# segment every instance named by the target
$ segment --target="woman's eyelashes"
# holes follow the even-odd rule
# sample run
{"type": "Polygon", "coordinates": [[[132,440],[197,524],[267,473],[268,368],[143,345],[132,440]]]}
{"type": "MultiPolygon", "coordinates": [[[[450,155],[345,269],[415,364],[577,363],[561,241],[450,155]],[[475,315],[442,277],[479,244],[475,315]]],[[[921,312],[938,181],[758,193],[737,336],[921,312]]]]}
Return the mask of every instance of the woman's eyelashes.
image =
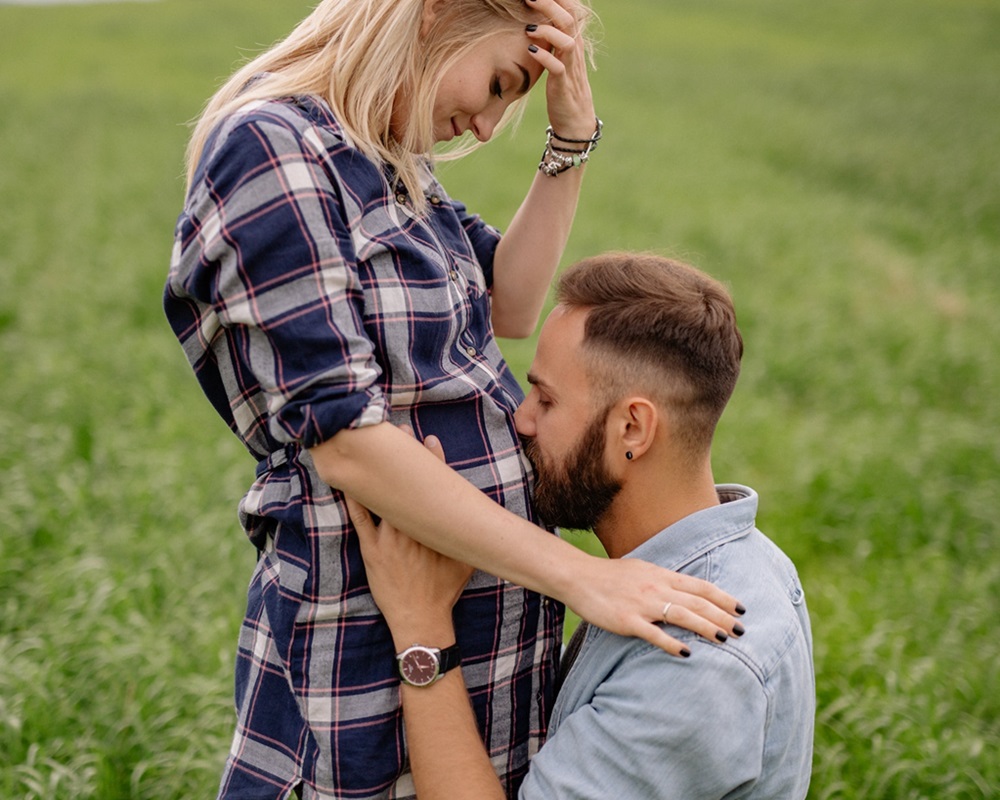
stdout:
{"type": "Polygon", "coordinates": [[[501,81],[499,76],[494,76],[491,86],[491,93],[497,97],[503,99],[502,89],[501,85],[501,81]]]}

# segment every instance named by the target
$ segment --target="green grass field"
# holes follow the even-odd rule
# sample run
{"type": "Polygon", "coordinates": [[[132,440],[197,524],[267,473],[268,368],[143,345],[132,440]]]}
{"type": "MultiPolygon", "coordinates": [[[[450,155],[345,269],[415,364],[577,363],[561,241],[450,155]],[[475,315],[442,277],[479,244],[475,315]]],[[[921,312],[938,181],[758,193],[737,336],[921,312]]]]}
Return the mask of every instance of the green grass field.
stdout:
{"type": "MultiPolygon", "coordinates": [[[[716,478],[753,485],[762,495],[760,525],[796,560],[807,590],[814,627],[819,705],[812,798],[991,798],[1000,796],[1000,356],[1000,6],[989,0],[847,0],[834,6],[778,0],[595,0],[605,28],[594,85],[606,135],[592,163],[567,261],[609,248],[651,249],[690,260],[731,285],[747,345],[743,377],[716,441],[716,478]]],[[[252,462],[205,402],[159,309],[181,193],[182,156],[188,121],[237,60],[283,35],[305,11],[305,3],[169,2],[0,9],[0,539],[0,798],[175,800],[213,796],[231,732],[232,658],[253,552],[236,525],[235,504],[252,477],[252,462]]],[[[543,103],[535,96],[521,130],[441,172],[452,193],[503,226],[534,171],[542,145],[543,103]]],[[[504,342],[512,366],[523,377],[533,342],[504,342]]]]}

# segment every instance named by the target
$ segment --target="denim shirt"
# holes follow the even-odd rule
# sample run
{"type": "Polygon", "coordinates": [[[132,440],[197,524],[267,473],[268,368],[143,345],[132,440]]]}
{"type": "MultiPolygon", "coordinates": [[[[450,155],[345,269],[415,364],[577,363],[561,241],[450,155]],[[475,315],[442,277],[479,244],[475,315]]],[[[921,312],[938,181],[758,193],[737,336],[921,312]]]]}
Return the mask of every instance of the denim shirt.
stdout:
{"type": "Polygon", "coordinates": [[[626,638],[591,627],[556,699],[549,739],[533,760],[519,796],[522,800],[581,799],[622,800],[752,798],[791,800],[806,797],[811,770],[815,710],[815,689],[810,626],[802,589],[793,564],[781,550],[754,527],[758,500],[755,491],[735,484],[716,487],[722,504],[690,515],[652,537],[626,557],[639,558],[710,581],[736,597],[746,608],[744,636],[719,645],[670,625],[665,629],[693,651],[689,659],[671,656],[641,640],[626,638]]]}

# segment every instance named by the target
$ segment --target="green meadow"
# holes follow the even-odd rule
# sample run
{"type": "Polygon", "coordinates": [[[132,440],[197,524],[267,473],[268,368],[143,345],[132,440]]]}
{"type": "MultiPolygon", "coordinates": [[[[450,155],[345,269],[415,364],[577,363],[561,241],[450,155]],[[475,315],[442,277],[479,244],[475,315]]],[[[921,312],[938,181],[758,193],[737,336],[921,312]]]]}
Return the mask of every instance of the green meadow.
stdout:
{"type": "MultiPolygon", "coordinates": [[[[743,376],[716,440],[715,478],[752,485],[761,495],[760,526],[795,559],[806,588],[814,630],[818,704],[812,799],[1000,798],[1000,77],[1000,5],[990,0],[848,0],[835,4],[766,0],[594,0],[604,23],[594,87],[606,134],[592,161],[566,261],[611,248],[654,250],[690,261],[725,281],[733,292],[746,344],[743,376]]],[[[0,758],[0,797],[21,800],[172,800],[213,796],[232,732],[232,658],[254,554],[237,525],[235,505],[254,474],[251,460],[205,401],[159,308],[182,193],[182,155],[190,118],[238,61],[284,35],[306,11],[306,3],[165,0],[159,2],[31,7],[0,5],[0,758]]],[[[532,176],[543,143],[544,101],[535,96],[518,131],[440,172],[451,192],[502,228],[532,176]]],[[[514,371],[523,378],[534,344],[502,342],[514,371]]],[[[595,548],[591,535],[569,533],[581,547],[595,548]]]]}

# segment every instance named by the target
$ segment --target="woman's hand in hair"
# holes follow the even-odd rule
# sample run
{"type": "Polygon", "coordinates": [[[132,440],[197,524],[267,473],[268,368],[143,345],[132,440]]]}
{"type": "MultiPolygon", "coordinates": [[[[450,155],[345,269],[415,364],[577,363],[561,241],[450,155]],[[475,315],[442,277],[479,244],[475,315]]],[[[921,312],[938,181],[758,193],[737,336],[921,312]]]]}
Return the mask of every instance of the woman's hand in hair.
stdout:
{"type": "Polygon", "coordinates": [[[564,138],[586,140],[593,135],[595,128],[595,110],[587,71],[589,50],[584,34],[585,23],[590,11],[576,0],[526,0],[526,4],[544,17],[546,21],[527,33],[532,43],[530,53],[549,73],[546,82],[546,91],[549,122],[557,134],[564,138]]]}

